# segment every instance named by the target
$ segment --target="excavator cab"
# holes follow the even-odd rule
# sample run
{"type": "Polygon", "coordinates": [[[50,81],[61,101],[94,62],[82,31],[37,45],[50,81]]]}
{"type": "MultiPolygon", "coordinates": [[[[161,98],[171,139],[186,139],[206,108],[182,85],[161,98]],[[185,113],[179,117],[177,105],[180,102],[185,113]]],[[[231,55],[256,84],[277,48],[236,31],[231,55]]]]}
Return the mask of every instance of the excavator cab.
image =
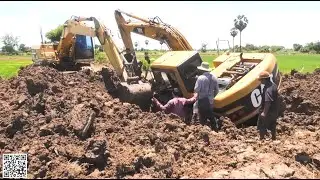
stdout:
{"type": "Polygon", "coordinates": [[[90,61],[94,59],[94,48],[93,41],[92,37],[88,36],[82,35],[77,34],[76,36],[75,43],[75,61],[78,62],[85,61],[89,60],[90,61]]]}
{"type": "MultiPolygon", "coordinates": [[[[163,94],[163,97],[170,97],[171,93],[174,88],[178,88],[180,92],[181,92],[183,96],[188,98],[193,96],[193,92],[196,80],[196,76],[198,75],[197,66],[200,66],[202,62],[202,59],[197,51],[172,51],[165,54],[156,60],[151,64],[151,68],[154,78],[154,83],[153,87],[158,94],[161,95],[163,94]]],[[[164,102],[168,100],[163,99],[164,102]]]]}

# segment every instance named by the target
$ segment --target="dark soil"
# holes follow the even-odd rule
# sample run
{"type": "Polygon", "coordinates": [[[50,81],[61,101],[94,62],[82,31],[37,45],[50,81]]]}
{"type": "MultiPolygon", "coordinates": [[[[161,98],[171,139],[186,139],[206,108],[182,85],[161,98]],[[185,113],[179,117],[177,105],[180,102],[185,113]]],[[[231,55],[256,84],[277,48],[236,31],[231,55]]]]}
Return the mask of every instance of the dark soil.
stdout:
{"type": "Polygon", "coordinates": [[[72,74],[64,74],[48,67],[34,67],[30,66],[21,70],[18,76],[9,80],[0,80],[0,145],[1,153],[28,153],[28,174],[30,178],[192,178],[320,178],[320,110],[319,86],[320,71],[304,75],[297,73],[283,77],[282,92],[286,105],[286,110],[283,117],[279,118],[277,129],[278,136],[276,141],[267,140],[262,142],[258,141],[258,134],[255,126],[243,128],[236,128],[228,119],[224,119],[222,128],[220,132],[211,131],[210,127],[199,125],[187,125],[180,119],[173,115],[144,112],[136,105],[125,103],[107,93],[101,74],[88,71],[82,71],[72,74]]]}

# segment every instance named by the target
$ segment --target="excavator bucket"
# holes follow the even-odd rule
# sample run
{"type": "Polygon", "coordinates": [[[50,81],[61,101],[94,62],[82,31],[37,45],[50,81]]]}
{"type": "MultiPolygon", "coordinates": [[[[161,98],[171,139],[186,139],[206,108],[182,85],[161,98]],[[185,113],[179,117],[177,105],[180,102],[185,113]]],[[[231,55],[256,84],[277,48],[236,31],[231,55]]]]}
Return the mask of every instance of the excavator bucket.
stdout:
{"type": "Polygon", "coordinates": [[[101,75],[102,75],[105,86],[105,87],[110,94],[114,96],[119,98],[122,101],[135,104],[139,106],[140,106],[141,109],[146,110],[150,107],[151,101],[151,99],[153,95],[150,83],[146,83],[139,81],[139,83],[133,84],[129,84],[126,82],[121,82],[120,78],[117,75],[114,70],[108,67],[104,67],[101,71],[101,75]]]}

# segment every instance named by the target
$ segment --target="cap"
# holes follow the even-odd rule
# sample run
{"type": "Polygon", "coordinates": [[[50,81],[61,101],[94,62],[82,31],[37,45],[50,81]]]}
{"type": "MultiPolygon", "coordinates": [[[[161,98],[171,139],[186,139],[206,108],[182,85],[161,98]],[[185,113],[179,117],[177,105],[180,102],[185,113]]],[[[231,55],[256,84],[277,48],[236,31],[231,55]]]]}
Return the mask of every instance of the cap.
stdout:
{"type": "Polygon", "coordinates": [[[259,81],[261,79],[269,78],[270,77],[270,73],[267,71],[262,71],[259,75],[258,77],[259,81]]]}

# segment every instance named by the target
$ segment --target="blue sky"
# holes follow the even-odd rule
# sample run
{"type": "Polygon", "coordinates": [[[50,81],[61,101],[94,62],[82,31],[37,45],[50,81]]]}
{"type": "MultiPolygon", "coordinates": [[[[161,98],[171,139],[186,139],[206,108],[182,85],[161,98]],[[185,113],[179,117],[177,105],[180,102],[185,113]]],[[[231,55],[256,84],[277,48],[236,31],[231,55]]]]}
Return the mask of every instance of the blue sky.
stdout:
{"type": "MultiPolygon", "coordinates": [[[[21,1],[9,2],[0,1],[0,20],[2,24],[0,31],[0,36],[9,33],[20,37],[20,42],[29,45],[39,44],[41,40],[39,30],[41,26],[44,33],[63,23],[73,15],[80,16],[93,16],[101,20],[112,32],[114,40],[121,49],[123,46],[122,42],[118,35],[118,31],[114,17],[114,10],[118,9],[146,18],[158,16],[165,22],[177,28],[186,38],[194,48],[199,49],[203,42],[208,43],[208,48],[215,48],[217,38],[224,39],[230,41],[230,46],[232,46],[232,38],[230,35],[230,30],[233,26],[233,21],[238,14],[243,14],[249,19],[249,24],[242,34],[242,44],[250,43],[257,45],[282,45],[288,48],[292,48],[293,43],[305,44],[312,41],[316,41],[320,40],[319,30],[320,2],[304,1],[294,1],[290,2],[284,1],[260,1],[256,2],[246,1],[241,2],[223,1],[201,2],[202,1],[186,2],[172,2],[158,1],[148,2],[138,1],[134,2],[116,1],[59,2],[49,1],[40,2],[32,1],[21,1]]],[[[144,47],[144,42],[147,38],[142,36],[133,34],[133,41],[138,41],[141,46],[144,47]]],[[[149,43],[148,47],[152,49],[161,47],[158,41],[149,39],[149,43]]],[[[239,34],[235,39],[235,45],[239,45],[239,34]]],[[[225,48],[227,47],[227,42],[220,45],[225,48]]]]}

